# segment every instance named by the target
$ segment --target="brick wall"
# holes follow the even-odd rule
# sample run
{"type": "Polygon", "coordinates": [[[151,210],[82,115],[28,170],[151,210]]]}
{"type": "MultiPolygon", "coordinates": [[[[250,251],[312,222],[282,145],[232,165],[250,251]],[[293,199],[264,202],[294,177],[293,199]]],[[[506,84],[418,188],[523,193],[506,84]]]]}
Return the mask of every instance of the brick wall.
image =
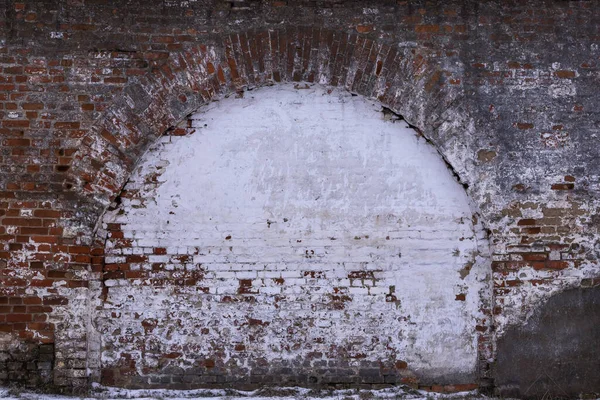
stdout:
{"type": "MultiPolygon", "coordinates": [[[[116,5],[109,2],[3,2],[0,17],[0,112],[2,119],[0,130],[0,233],[2,369],[13,380],[51,383],[60,387],[86,387],[95,376],[98,347],[89,313],[103,300],[95,296],[104,269],[104,243],[93,238],[103,212],[122,190],[135,165],[151,143],[211,99],[271,83],[295,81],[315,82],[343,88],[384,105],[418,128],[453,169],[479,213],[490,239],[494,290],[491,329],[500,338],[509,327],[522,325],[547,299],[571,288],[598,286],[598,251],[599,167],[597,162],[598,8],[591,1],[480,2],[318,2],[216,1],[190,2],[132,2],[116,5]],[[55,357],[43,356],[53,344],[55,357]],[[53,365],[52,379],[47,372],[47,361],[53,365]]],[[[494,340],[483,341],[489,363],[480,367],[480,376],[488,382],[493,377],[494,340]]]]}

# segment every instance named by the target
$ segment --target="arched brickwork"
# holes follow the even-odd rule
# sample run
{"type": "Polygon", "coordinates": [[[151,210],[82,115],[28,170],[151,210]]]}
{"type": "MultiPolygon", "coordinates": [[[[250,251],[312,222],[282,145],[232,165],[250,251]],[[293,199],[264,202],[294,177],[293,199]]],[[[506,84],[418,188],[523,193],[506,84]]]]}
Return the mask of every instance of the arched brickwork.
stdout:
{"type": "MultiPolygon", "coordinates": [[[[155,140],[201,106],[219,98],[255,88],[284,82],[311,83],[343,88],[360,96],[378,101],[382,106],[401,116],[433,144],[461,184],[473,195],[477,182],[470,182],[468,171],[474,167],[467,149],[472,138],[473,124],[464,105],[460,80],[456,79],[437,62],[432,51],[424,47],[400,47],[387,40],[372,40],[359,33],[331,30],[318,27],[301,27],[274,30],[241,32],[224,36],[207,45],[197,45],[172,57],[164,64],[126,86],[118,100],[96,121],[77,152],[65,183],[67,188],[81,198],[81,205],[98,218],[78,227],[84,240],[91,241],[103,213],[120,192],[140,157],[155,140]]],[[[493,356],[491,322],[491,293],[480,306],[489,317],[480,322],[480,377],[489,377],[489,361],[493,356]]],[[[478,213],[478,202],[472,202],[473,212],[478,213]]]]}
{"type": "Polygon", "coordinates": [[[149,148],[129,179],[119,199],[102,220],[98,236],[106,245],[105,265],[92,322],[96,326],[100,353],[87,355],[101,359],[101,384],[139,387],[174,387],[181,378],[190,388],[220,379],[227,385],[280,384],[323,385],[393,383],[455,385],[463,389],[475,387],[491,356],[481,344],[489,342],[490,266],[488,241],[463,189],[434,148],[419,135],[376,103],[329,86],[292,83],[257,89],[204,106],[177,129],[169,132],[149,148]]]}
{"type": "Polygon", "coordinates": [[[117,195],[139,157],[156,138],[200,106],[216,98],[256,87],[284,82],[313,82],[343,88],[370,99],[376,99],[384,106],[401,115],[431,140],[464,181],[468,179],[463,172],[471,167],[466,154],[461,151],[469,140],[469,133],[472,128],[466,108],[461,104],[463,96],[459,82],[437,62],[430,59],[431,51],[425,48],[400,47],[387,40],[375,41],[357,33],[331,30],[318,27],[301,27],[276,30],[242,32],[225,36],[208,45],[199,45],[172,57],[163,65],[125,87],[119,100],[106,111],[82,140],[82,145],[76,154],[66,184],[71,190],[90,200],[95,209],[102,210],[117,195]]]}

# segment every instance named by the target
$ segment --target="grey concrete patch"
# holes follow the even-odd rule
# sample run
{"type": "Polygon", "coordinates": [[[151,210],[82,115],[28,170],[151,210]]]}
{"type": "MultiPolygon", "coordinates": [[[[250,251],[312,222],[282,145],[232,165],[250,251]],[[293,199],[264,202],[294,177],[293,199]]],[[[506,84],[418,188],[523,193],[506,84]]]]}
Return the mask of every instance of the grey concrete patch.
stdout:
{"type": "Polygon", "coordinates": [[[500,396],[512,396],[528,398],[536,398],[549,396],[570,398],[585,394],[597,397],[600,389],[600,287],[570,290],[554,296],[531,317],[527,324],[510,328],[498,343],[498,353],[496,373],[496,382],[500,396]]]}

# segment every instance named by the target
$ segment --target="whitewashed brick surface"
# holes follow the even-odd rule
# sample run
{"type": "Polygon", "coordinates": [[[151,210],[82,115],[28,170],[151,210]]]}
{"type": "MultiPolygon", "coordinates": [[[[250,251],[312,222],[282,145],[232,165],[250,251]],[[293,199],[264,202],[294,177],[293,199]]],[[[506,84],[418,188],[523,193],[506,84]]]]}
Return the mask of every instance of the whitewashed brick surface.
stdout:
{"type": "Polygon", "coordinates": [[[488,295],[489,264],[484,253],[488,249],[473,221],[469,200],[436,151],[402,121],[386,120],[379,106],[348,93],[316,87],[299,91],[289,84],[245,93],[245,98],[228,98],[205,107],[189,118],[195,132],[188,136],[165,136],[146,154],[128,184],[120,205],[105,216],[104,227],[118,223],[125,239],[107,238],[107,262],[122,263],[130,256],[145,257],[145,261],[128,263],[129,271],[142,271],[142,277],[104,281],[108,291],[103,309],[94,318],[102,337],[102,366],[118,365],[126,357],[135,360],[139,375],[151,375],[159,366],[189,368],[200,358],[213,358],[251,369],[253,359],[302,361],[309,352],[320,352],[322,361],[344,357],[357,365],[364,361],[392,363],[402,360],[423,382],[447,379],[454,383],[475,381],[478,352],[476,326],[480,317],[481,298],[488,295]],[[163,354],[180,353],[165,364],[163,354]],[[195,273],[193,284],[180,284],[195,273]]]}

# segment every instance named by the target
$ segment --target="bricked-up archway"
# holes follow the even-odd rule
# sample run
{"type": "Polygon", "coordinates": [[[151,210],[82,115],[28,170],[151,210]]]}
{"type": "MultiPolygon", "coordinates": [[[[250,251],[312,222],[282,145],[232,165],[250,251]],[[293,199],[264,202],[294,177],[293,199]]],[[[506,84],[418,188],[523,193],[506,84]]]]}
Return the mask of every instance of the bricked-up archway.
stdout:
{"type": "MultiPolygon", "coordinates": [[[[460,81],[435,61],[436,55],[424,47],[402,47],[384,40],[376,41],[352,32],[335,31],[317,27],[288,27],[283,29],[247,32],[227,35],[206,45],[197,45],[176,54],[148,75],[135,79],[124,88],[122,96],[97,120],[83,140],[64,183],[65,188],[79,198],[78,213],[73,219],[61,221],[70,233],[77,231],[80,239],[101,248],[102,241],[91,243],[100,217],[122,188],[140,157],[157,138],[203,104],[215,99],[241,91],[280,82],[315,82],[345,89],[369,99],[374,99],[420,129],[420,133],[432,143],[471,195],[477,192],[478,185],[469,181],[474,167],[469,149],[476,136],[472,134],[474,126],[464,102],[460,81]]],[[[491,303],[481,307],[489,316],[481,321],[479,351],[481,362],[479,370],[482,377],[490,376],[489,361],[492,357],[491,303]]],[[[94,379],[98,379],[97,342],[86,333],[88,357],[85,362],[94,379]]],[[[82,325],[89,314],[74,310],[67,313],[71,321],[80,320],[82,325]]],[[[102,274],[94,266],[90,286],[97,286],[102,274]]],[[[57,338],[57,347],[72,345],[73,340],[57,338]]]]}
{"type": "Polygon", "coordinates": [[[341,90],[303,83],[258,89],[208,105],[189,118],[178,131],[188,136],[163,136],[142,158],[114,207],[104,216],[100,235],[106,242],[102,301],[91,321],[98,330],[103,384],[136,387],[191,387],[213,384],[235,385],[390,384],[452,385],[462,389],[477,387],[480,332],[490,298],[490,265],[487,241],[463,189],[434,148],[396,116],[381,111],[381,105],[341,90]]]}

